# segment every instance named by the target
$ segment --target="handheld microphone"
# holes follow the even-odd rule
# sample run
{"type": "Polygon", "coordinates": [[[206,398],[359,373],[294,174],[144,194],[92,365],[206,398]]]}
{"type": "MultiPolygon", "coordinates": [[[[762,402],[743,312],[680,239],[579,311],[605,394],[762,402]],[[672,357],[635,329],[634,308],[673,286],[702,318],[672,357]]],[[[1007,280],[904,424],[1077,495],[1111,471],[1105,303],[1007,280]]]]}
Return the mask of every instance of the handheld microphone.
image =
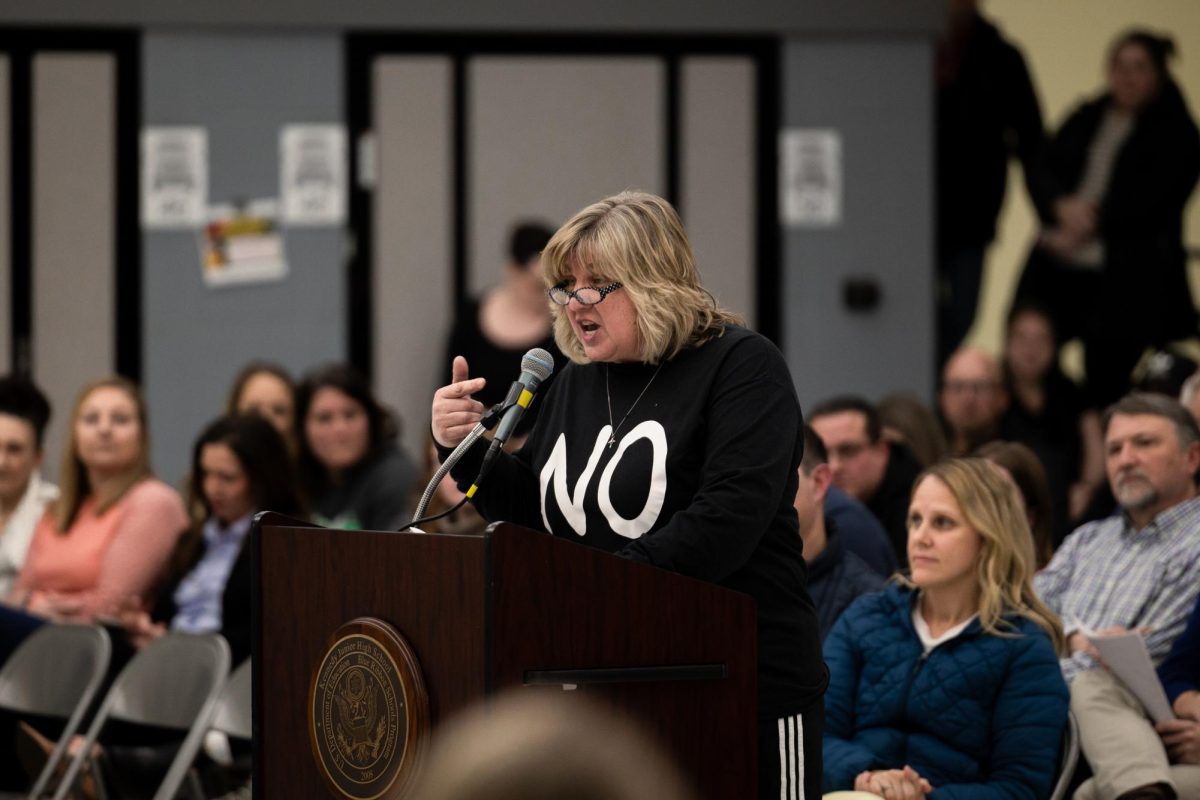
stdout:
{"type": "Polygon", "coordinates": [[[542,348],[533,348],[524,355],[521,362],[522,372],[510,388],[508,396],[505,401],[507,408],[497,428],[483,462],[478,476],[466,494],[468,498],[472,498],[502,447],[515,430],[541,383],[554,372],[554,360],[550,353],[542,348]]]}

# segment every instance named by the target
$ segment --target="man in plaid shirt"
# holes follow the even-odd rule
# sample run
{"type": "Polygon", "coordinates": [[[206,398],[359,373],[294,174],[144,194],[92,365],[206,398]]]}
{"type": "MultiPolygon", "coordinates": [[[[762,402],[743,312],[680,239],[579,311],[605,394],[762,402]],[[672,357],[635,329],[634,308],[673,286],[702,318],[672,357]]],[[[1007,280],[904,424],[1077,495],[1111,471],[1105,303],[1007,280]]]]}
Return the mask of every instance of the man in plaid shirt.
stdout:
{"type": "Polygon", "coordinates": [[[1200,426],[1175,400],[1159,395],[1131,394],[1109,408],[1104,417],[1106,465],[1111,488],[1121,508],[1121,514],[1082,526],[1067,538],[1048,566],[1034,580],[1042,599],[1062,617],[1070,651],[1062,660],[1063,673],[1071,685],[1071,707],[1079,722],[1081,746],[1096,776],[1075,797],[1079,798],[1174,798],[1180,795],[1161,741],[1136,698],[1100,664],[1084,632],[1107,634],[1141,630],[1153,661],[1161,661],[1183,629],[1200,589],[1200,501],[1195,480],[1200,464],[1200,426]]]}

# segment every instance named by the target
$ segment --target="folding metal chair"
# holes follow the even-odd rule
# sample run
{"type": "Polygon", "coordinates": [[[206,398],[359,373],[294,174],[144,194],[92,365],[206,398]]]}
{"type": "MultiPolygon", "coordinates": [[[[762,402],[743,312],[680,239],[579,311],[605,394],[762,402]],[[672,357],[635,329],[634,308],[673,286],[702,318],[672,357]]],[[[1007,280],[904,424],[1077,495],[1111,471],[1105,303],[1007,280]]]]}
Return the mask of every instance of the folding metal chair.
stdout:
{"type": "MultiPolygon", "coordinates": [[[[88,730],[84,744],[72,761],[53,799],[63,800],[79,779],[105,724],[112,719],[184,732],[184,738],[154,796],[154,800],[173,800],[184,781],[207,730],[229,670],[230,654],[228,645],[220,635],[167,634],[139,652],[120,673],[99,708],[88,730]]],[[[97,773],[96,786],[103,793],[103,781],[97,773]]]]}
{"type": "Polygon", "coordinates": [[[66,720],[64,728],[53,750],[27,796],[32,800],[43,796],[55,771],[104,679],[110,662],[112,648],[109,636],[103,628],[91,625],[53,625],[47,624],[30,634],[0,668],[0,708],[19,714],[32,714],[66,720]]]}
{"type": "Polygon", "coordinates": [[[1064,733],[1061,749],[1059,774],[1049,800],[1064,800],[1072,782],[1077,765],[1080,751],[1078,723],[1073,712],[1068,712],[1068,723],[1064,733]]]}
{"type": "MultiPolygon", "coordinates": [[[[218,732],[227,736],[248,741],[252,740],[252,664],[251,659],[247,659],[230,674],[222,691],[208,730],[218,732]]],[[[194,800],[205,800],[197,771],[194,769],[189,771],[187,782],[187,790],[194,800]]]]}

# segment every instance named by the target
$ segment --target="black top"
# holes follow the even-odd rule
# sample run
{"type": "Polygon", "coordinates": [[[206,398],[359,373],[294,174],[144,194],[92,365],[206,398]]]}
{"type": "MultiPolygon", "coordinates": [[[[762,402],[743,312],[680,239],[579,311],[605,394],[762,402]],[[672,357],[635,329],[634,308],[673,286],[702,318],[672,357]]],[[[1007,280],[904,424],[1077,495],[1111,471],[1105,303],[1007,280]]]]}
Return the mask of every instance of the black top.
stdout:
{"type": "Polygon", "coordinates": [[[392,530],[407,522],[412,483],[417,479],[417,470],[411,459],[392,442],[375,456],[370,456],[348,470],[338,485],[326,485],[313,502],[313,520],[326,527],[356,530],[392,530]]]}
{"type": "Polygon", "coordinates": [[[1081,477],[1083,445],[1080,429],[1080,418],[1088,407],[1082,390],[1055,366],[1044,379],[1045,404],[1039,413],[1021,405],[1017,394],[1010,389],[1011,403],[1002,422],[1001,428],[1003,439],[1023,443],[1035,453],[1045,470],[1053,504],[1053,529],[1055,546],[1061,543],[1070,530],[1068,501],[1070,486],[1081,477]]]}
{"type": "MultiPolygon", "coordinates": [[[[750,594],[757,601],[760,717],[773,718],[801,712],[819,700],[825,683],[817,621],[808,593],[794,501],[803,443],[801,411],[786,363],[771,342],[748,330],[730,325],[721,337],[684,352],[660,366],[637,364],[571,364],[564,368],[549,391],[540,396],[541,415],[522,450],[500,457],[475,499],[485,519],[510,521],[750,594]],[[609,390],[614,421],[620,424],[610,447],[609,390]]],[[[474,480],[483,451],[478,445],[452,473],[464,490],[474,480]]]]}
{"type": "Polygon", "coordinates": [[[1036,206],[1043,207],[1049,193],[1042,165],[1045,135],[1037,97],[1022,54],[1001,36],[997,28],[975,13],[964,38],[944,48],[939,69],[945,76],[937,96],[937,189],[939,242],[945,248],[987,244],[994,237],[995,224],[1005,194],[1009,155],[1016,153],[1023,164],[1027,187],[1036,206]]]}
{"type": "Polygon", "coordinates": [[[923,468],[909,450],[903,445],[890,442],[888,463],[884,476],[872,497],[867,500],[865,504],[881,523],[888,533],[900,567],[907,566],[907,517],[914,481],[923,468]]]}
{"type": "Polygon", "coordinates": [[[449,370],[454,356],[461,355],[467,359],[471,378],[484,377],[487,381],[484,390],[475,394],[475,398],[489,407],[503,400],[510,385],[519,377],[522,358],[530,348],[539,347],[551,353],[555,361],[556,371],[567,363],[553,340],[552,333],[540,341],[518,348],[507,348],[496,345],[484,334],[479,324],[480,304],[479,299],[469,299],[460,304],[448,339],[446,356],[442,363],[446,373],[438,382],[438,387],[449,382],[449,370]]]}
{"type": "MultiPolygon", "coordinates": [[[[1092,311],[1104,319],[1120,319],[1120,328],[1136,329],[1146,341],[1161,342],[1196,335],[1196,317],[1186,276],[1186,257],[1182,239],[1182,213],[1200,175],[1200,133],[1175,83],[1166,83],[1158,98],[1140,112],[1134,126],[1119,150],[1098,216],[1098,234],[1105,246],[1104,273],[1108,289],[1103,306],[1092,311]]],[[[1090,146],[1112,100],[1106,94],[1083,105],[1069,116],[1050,144],[1047,161],[1056,196],[1074,192],[1082,179],[1090,146]]],[[[1044,214],[1043,220],[1050,224],[1054,221],[1044,214]]]]}

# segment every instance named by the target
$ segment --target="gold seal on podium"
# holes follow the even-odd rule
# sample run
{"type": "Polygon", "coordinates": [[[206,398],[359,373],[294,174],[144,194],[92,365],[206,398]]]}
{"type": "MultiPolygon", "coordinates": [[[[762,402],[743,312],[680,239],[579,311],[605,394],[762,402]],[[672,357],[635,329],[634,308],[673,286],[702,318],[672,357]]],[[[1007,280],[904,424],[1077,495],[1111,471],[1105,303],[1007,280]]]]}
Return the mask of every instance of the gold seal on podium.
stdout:
{"type": "Polygon", "coordinates": [[[360,617],[340,627],[331,638],[324,655],[310,682],[308,715],[309,731],[314,755],[334,793],[353,800],[399,797],[414,778],[428,740],[429,722],[428,698],[417,660],[410,646],[393,627],[376,618],[360,617]]]}

